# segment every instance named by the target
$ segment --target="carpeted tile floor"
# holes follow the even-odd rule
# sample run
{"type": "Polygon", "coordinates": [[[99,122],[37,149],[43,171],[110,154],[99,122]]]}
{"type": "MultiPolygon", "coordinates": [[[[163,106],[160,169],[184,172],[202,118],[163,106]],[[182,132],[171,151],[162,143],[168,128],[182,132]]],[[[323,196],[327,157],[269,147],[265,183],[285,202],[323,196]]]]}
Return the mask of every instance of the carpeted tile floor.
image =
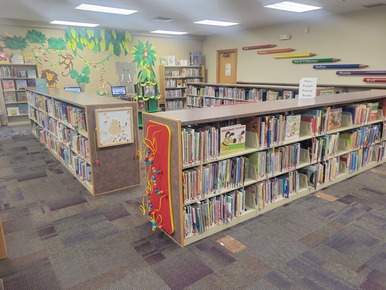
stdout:
{"type": "Polygon", "coordinates": [[[69,289],[269,289],[386,289],[386,164],[327,188],[320,192],[303,198],[191,245],[182,249],[160,232],[153,233],[149,223],[139,210],[144,186],[111,194],[94,197],[76,181],[48,151],[31,134],[28,126],[0,127],[0,213],[3,223],[9,258],[0,261],[0,289],[12,290],[29,289],[44,290],[69,289]],[[234,254],[216,241],[227,236],[232,237],[246,247],[234,254]]]}

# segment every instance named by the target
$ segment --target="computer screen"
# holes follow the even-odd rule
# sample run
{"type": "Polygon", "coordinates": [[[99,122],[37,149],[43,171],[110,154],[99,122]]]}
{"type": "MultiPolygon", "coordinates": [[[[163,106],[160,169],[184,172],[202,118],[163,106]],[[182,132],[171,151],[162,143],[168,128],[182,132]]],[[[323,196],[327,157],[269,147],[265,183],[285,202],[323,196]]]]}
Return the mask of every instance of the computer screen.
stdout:
{"type": "Polygon", "coordinates": [[[81,92],[81,91],[80,87],[64,87],[64,90],[77,92],[81,92]]]}
{"type": "Polygon", "coordinates": [[[112,93],[112,95],[115,96],[121,96],[126,95],[126,87],[124,86],[113,86],[111,87],[112,93]]]}

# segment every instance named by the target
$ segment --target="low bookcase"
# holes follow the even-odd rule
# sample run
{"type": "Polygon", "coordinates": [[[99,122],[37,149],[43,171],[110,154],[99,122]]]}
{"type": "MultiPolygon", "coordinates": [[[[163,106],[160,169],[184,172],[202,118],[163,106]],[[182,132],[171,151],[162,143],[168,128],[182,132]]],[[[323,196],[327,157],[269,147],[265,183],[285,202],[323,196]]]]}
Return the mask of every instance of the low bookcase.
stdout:
{"type": "Polygon", "coordinates": [[[153,229],[159,228],[180,246],[185,246],[328,186],[348,178],[385,162],[386,134],[386,91],[380,90],[321,96],[314,99],[295,99],[257,103],[239,104],[210,108],[190,109],[143,115],[144,132],[152,132],[148,138],[151,149],[142,148],[148,153],[151,160],[147,177],[149,188],[145,194],[143,208],[150,217],[153,229]],[[169,139],[165,136],[157,140],[155,136],[160,129],[170,132],[169,139]],[[162,183],[166,176],[170,184],[162,183]],[[164,167],[162,173],[158,169],[159,165],[164,167]],[[148,207],[155,201],[157,205],[148,207]],[[168,230],[164,230],[167,221],[168,230]],[[156,161],[163,160],[162,165],[156,161]]]}
{"type": "Polygon", "coordinates": [[[137,103],[118,99],[56,89],[50,89],[46,92],[31,89],[27,89],[27,94],[29,109],[28,115],[31,121],[32,132],[49,150],[77,179],[92,195],[98,195],[124,189],[140,184],[140,176],[139,159],[137,158],[138,130],[137,103]]]}

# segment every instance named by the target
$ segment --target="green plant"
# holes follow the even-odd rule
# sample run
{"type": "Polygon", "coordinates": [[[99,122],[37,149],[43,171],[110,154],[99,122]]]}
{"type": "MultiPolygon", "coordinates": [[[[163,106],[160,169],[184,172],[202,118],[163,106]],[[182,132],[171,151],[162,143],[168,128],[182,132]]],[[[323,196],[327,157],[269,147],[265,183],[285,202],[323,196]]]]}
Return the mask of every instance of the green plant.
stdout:
{"type": "Polygon", "coordinates": [[[84,66],[80,74],[77,70],[74,69],[70,70],[70,76],[71,78],[76,80],[77,84],[79,84],[83,92],[84,89],[84,84],[88,84],[90,82],[89,73],[90,75],[90,70],[89,66],[84,66]],[[83,86],[81,86],[82,84],[83,86]]]}

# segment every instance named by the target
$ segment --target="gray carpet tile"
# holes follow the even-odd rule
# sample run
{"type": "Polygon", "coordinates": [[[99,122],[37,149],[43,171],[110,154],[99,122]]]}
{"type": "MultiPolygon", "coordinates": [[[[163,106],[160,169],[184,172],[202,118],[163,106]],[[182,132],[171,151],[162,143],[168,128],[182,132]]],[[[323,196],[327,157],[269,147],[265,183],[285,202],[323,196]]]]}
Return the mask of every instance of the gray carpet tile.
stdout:
{"type": "Polygon", "coordinates": [[[139,209],[145,185],[142,171],[141,186],[105,195],[94,197],[32,136],[28,126],[0,127],[0,213],[3,223],[9,258],[0,261],[0,277],[3,288],[20,290],[65,289],[79,290],[88,289],[201,289],[297,289],[386,289],[386,164],[324,189],[322,193],[331,196],[331,201],[316,193],[297,200],[181,249],[161,231],[152,232],[150,223],[139,209]],[[234,254],[216,241],[229,235],[245,246],[244,250],[234,254]]]}

